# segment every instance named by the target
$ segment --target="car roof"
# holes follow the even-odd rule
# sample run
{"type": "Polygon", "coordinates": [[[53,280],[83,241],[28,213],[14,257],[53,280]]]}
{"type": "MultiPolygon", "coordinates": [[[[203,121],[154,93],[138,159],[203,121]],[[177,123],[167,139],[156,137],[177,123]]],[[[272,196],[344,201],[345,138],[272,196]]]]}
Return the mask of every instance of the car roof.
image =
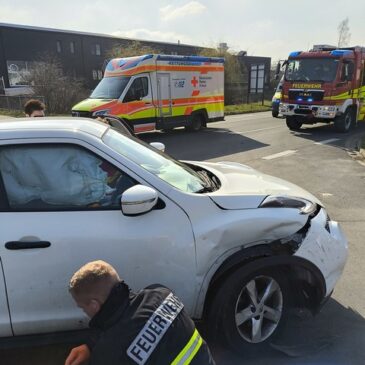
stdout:
{"type": "Polygon", "coordinates": [[[88,118],[64,117],[40,117],[36,118],[18,118],[0,119],[0,133],[4,131],[13,132],[21,134],[28,132],[33,132],[37,131],[42,133],[47,132],[51,135],[57,135],[68,134],[71,132],[81,132],[89,134],[99,138],[101,138],[109,126],[101,122],[88,118]]]}

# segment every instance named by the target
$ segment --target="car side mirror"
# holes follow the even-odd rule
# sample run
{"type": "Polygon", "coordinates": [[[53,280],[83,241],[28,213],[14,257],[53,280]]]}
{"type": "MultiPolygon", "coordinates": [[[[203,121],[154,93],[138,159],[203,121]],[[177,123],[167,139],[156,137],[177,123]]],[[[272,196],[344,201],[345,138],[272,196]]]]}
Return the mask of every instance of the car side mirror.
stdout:
{"type": "Polygon", "coordinates": [[[136,185],[126,190],[122,195],[121,200],[121,209],[123,214],[127,216],[134,216],[143,214],[148,212],[152,210],[157,203],[158,199],[158,195],[156,191],[152,188],[147,186],[141,185],[136,185]]]}
{"type": "Polygon", "coordinates": [[[165,145],[163,143],[159,142],[151,142],[150,145],[151,146],[158,150],[162,152],[165,152],[165,145]]]}

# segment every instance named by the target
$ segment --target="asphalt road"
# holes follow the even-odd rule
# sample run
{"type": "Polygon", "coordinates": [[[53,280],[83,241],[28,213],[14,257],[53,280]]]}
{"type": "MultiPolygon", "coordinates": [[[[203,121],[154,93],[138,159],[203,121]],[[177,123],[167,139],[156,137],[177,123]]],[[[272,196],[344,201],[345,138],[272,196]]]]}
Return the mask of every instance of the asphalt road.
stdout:
{"type": "MultiPolygon", "coordinates": [[[[299,185],[316,195],[326,206],[331,218],[340,222],[349,241],[349,258],[343,276],[337,286],[332,298],[323,308],[320,314],[314,318],[305,312],[293,312],[291,322],[281,339],[276,342],[275,347],[255,357],[238,358],[228,352],[214,346],[213,350],[218,364],[279,365],[365,365],[365,287],[363,269],[365,265],[365,188],[365,166],[351,157],[351,152],[365,134],[365,125],[360,125],[348,134],[337,134],[331,126],[322,125],[305,127],[299,132],[292,132],[287,129],[284,120],[272,118],[270,113],[259,113],[226,117],[226,121],[212,124],[206,129],[196,133],[190,133],[180,128],[168,133],[148,133],[141,136],[146,142],[158,141],[166,144],[166,152],[179,159],[220,161],[229,160],[246,164],[263,172],[283,178],[299,185]]],[[[39,348],[0,351],[0,364],[34,365],[63,364],[63,360],[69,348],[66,344],[39,348]]]]}

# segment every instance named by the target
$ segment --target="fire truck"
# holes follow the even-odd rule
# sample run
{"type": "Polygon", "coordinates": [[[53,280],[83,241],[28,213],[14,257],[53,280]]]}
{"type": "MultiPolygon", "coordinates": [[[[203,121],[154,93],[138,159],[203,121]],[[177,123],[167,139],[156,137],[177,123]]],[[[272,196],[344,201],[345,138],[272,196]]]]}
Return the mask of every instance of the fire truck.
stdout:
{"type": "Polygon", "coordinates": [[[308,52],[292,52],[286,61],[278,64],[277,73],[285,66],[281,103],[278,111],[285,117],[287,126],[291,130],[299,130],[303,124],[314,124],[318,122],[328,123],[333,122],[337,132],[347,132],[359,121],[365,121],[365,74],[364,70],[365,56],[365,47],[338,48],[325,45],[318,45],[308,52]]]}

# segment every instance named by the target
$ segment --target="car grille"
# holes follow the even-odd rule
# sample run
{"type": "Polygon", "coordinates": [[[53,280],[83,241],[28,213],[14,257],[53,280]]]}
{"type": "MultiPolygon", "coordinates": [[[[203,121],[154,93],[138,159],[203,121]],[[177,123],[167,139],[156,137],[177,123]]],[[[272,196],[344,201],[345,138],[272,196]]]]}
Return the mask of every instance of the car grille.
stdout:
{"type": "Polygon", "coordinates": [[[73,109],[72,114],[72,116],[75,117],[84,117],[88,118],[92,117],[92,112],[86,111],[74,111],[73,109]]]}
{"type": "Polygon", "coordinates": [[[297,114],[303,114],[308,115],[312,114],[312,110],[308,109],[300,108],[296,108],[298,109],[294,109],[294,113],[297,114]]]}
{"type": "Polygon", "coordinates": [[[324,91],[320,90],[309,90],[311,91],[303,90],[289,90],[289,100],[297,101],[310,102],[322,101],[324,96],[324,91]]]}

